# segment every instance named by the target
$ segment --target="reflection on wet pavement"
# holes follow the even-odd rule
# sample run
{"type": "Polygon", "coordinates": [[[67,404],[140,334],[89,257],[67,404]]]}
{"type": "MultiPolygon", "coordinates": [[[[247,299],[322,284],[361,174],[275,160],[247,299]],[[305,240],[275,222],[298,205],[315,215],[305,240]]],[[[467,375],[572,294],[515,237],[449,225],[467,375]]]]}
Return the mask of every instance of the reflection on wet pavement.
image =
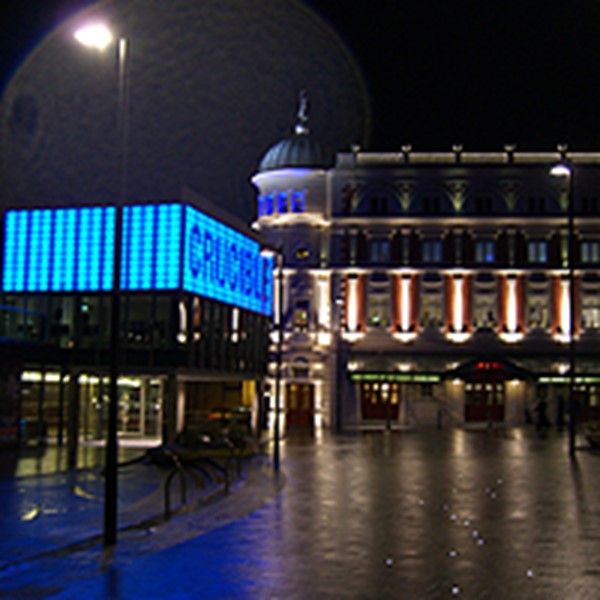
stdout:
{"type": "Polygon", "coordinates": [[[600,456],[590,451],[579,451],[576,463],[569,459],[564,438],[538,439],[529,433],[513,432],[509,435],[460,431],[404,433],[325,437],[322,442],[288,440],[282,447],[282,463],[288,481],[282,492],[268,504],[244,517],[185,542],[76,585],[56,596],[62,598],[333,598],[373,598],[580,599],[597,597],[600,589],[600,456]]]}

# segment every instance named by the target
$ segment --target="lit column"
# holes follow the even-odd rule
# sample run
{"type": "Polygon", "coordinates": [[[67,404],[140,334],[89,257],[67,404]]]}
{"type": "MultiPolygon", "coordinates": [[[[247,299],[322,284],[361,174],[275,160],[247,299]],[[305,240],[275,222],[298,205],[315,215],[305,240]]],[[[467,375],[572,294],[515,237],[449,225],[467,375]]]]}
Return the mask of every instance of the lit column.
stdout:
{"type": "Polygon", "coordinates": [[[359,306],[358,295],[359,288],[358,285],[358,279],[355,277],[349,277],[347,280],[347,312],[346,319],[348,330],[349,332],[354,333],[358,331],[358,304],[359,306]]]}
{"type": "Polygon", "coordinates": [[[567,280],[560,280],[560,324],[562,335],[566,340],[570,340],[574,333],[572,329],[573,327],[573,323],[571,319],[571,303],[570,282],[567,280]]]}
{"type": "Polygon", "coordinates": [[[507,285],[507,309],[506,318],[507,328],[509,333],[515,333],[517,330],[517,282],[515,277],[508,277],[506,281],[507,285]]]}
{"type": "Polygon", "coordinates": [[[454,331],[460,333],[463,329],[463,312],[464,308],[463,303],[463,279],[460,275],[453,279],[453,325],[454,331]]]}
{"type": "Polygon", "coordinates": [[[330,294],[330,275],[320,274],[316,276],[317,294],[318,301],[317,308],[318,330],[318,343],[323,346],[330,345],[332,336],[331,331],[331,317],[330,294]]]}
{"type": "Polygon", "coordinates": [[[404,276],[401,279],[401,328],[402,332],[409,332],[411,323],[411,282],[410,277],[404,276]]]}

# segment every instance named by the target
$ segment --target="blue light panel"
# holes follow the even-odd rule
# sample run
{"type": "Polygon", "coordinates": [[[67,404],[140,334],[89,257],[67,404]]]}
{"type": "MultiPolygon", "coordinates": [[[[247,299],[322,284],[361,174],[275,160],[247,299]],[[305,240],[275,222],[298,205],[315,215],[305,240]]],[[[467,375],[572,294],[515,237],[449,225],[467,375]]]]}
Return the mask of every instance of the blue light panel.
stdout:
{"type": "Polygon", "coordinates": [[[273,275],[273,258],[261,256],[259,244],[250,238],[205,215],[188,205],[185,210],[185,229],[183,271],[183,286],[185,290],[232,305],[266,315],[272,314],[273,275]]]}
{"type": "Polygon", "coordinates": [[[158,205],[137,205],[123,207],[123,226],[121,262],[121,288],[129,290],[153,290],[176,289],[180,287],[180,256],[183,208],[180,204],[162,204],[158,205]]]}
{"type": "Polygon", "coordinates": [[[8,210],[5,216],[2,290],[8,292],[35,292],[104,291],[112,288],[116,211],[114,207],[84,207],[82,208],[18,210],[8,210]]]}

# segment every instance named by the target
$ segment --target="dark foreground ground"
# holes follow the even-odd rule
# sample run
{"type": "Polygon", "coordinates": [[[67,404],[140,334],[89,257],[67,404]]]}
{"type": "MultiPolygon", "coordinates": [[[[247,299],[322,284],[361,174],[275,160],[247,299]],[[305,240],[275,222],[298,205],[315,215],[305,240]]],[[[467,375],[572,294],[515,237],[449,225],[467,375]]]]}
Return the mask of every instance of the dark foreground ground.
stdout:
{"type": "MultiPolygon", "coordinates": [[[[221,496],[193,512],[180,514],[165,524],[122,531],[115,551],[106,553],[99,542],[59,551],[86,521],[73,508],[73,493],[69,511],[59,520],[60,490],[73,485],[66,474],[3,477],[2,484],[2,531],[5,539],[0,542],[0,598],[81,598],[322,599],[427,599],[431,598],[576,600],[600,598],[600,455],[582,443],[573,461],[567,454],[566,437],[553,434],[541,439],[530,429],[497,432],[456,430],[357,434],[312,440],[288,440],[283,443],[281,476],[275,477],[267,461],[259,458],[245,465],[245,474],[227,497],[221,496]]],[[[121,488],[130,504],[121,510],[131,516],[155,488],[158,475],[139,467],[137,474],[124,475],[121,488]]],[[[77,501],[85,507],[86,494],[78,494],[77,501]]]]}

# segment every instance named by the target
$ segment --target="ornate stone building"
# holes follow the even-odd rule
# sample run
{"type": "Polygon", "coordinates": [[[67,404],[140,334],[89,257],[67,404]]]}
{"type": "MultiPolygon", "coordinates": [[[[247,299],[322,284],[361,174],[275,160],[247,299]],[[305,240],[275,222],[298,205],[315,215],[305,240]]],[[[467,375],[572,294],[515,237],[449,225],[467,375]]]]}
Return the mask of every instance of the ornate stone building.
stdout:
{"type": "Polygon", "coordinates": [[[293,135],[269,148],[252,180],[257,189],[257,215],[254,226],[282,255],[282,308],[281,403],[288,427],[318,427],[352,428],[483,423],[521,424],[528,419],[540,397],[546,397],[553,422],[567,397],[571,359],[575,364],[573,383],[582,401],[581,418],[590,418],[600,405],[600,368],[597,356],[600,322],[600,153],[573,153],[562,147],[554,152],[521,152],[509,145],[499,152],[468,152],[457,146],[448,152],[418,152],[405,145],[397,152],[365,152],[358,148],[329,155],[311,135],[303,105],[293,135]],[[567,168],[557,177],[550,172],[558,163],[567,168]]]}

